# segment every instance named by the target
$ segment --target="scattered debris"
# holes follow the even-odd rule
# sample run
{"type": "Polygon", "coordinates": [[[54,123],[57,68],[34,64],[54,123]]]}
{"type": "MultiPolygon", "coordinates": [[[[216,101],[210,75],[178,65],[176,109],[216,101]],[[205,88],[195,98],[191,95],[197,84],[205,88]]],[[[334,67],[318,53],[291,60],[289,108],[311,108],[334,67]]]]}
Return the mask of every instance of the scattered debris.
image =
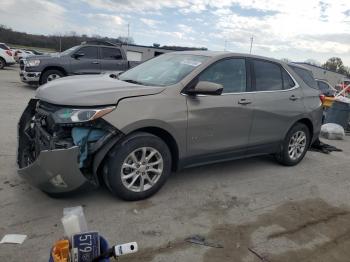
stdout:
{"type": "Polygon", "coordinates": [[[311,151],[319,152],[323,153],[328,154],[331,152],[342,152],[343,150],[336,147],[322,142],[318,139],[314,142],[310,148],[311,151]]]}
{"type": "Polygon", "coordinates": [[[140,232],[142,233],[142,234],[146,236],[158,237],[161,236],[161,232],[160,231],[150,230],[145,230],[140,232]]]}
{"type": "Polygon", "coordinates": [[[191,243],[195,244],[202,245],[215,248],[223,248],[223,246],[219,244],[214,243],[206,241],[205,237],[199,235],[195,235],[190,237],[189,237],[185,239],[185,241],[191,243]]]}
{"type": "Polygon", "coordinates": [[[325,138],[331,140],[343,140],[345,135],[345,133],[344,128],[340,125],[333,123],[328,123],[323,125],[322,126],[320,135],[325,138]]]}
{"type": "Polygon", "coordinates": [[[261,255],[251,248],[248,247],[248,250],[260,259],[261,261],[265,262],[269,262],[269,260],[265,257],[261,255]]]}
{"type": "Polygon", "coordinates": [[[27,235],[17,234],[8,234],[4,236],[0,242],[0,244],[22,244],[27,237],[27,235]]]}

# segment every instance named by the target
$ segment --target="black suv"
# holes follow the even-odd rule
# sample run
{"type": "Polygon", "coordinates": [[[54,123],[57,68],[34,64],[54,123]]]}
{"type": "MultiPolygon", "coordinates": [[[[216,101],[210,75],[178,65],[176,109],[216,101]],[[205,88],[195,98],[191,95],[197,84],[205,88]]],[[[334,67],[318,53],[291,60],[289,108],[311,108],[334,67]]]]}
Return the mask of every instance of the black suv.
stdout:
{"type": "Polygon", "coordinates": [[[32,56],[20,60],[20,77],[22,81],[26,83],[40,85],[61,77],[72,75],[91,74],[98,74],[110,71],[124,71],[139,63],[137,62],[129,62],[127,59],[126,54],[120,45],[116,45],[108,42],[93,41],[83,43],[79,46],[75,46],[60,53],[55,53],[47,55],[40,55],[32,56]]]}

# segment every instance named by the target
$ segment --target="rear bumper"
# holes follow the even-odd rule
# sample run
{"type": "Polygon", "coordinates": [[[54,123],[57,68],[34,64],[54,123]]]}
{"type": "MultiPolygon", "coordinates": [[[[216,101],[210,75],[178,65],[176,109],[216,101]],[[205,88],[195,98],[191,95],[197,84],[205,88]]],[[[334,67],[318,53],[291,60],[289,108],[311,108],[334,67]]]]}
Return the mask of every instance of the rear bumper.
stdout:
{"type": "Polygon", "coordinates": [[[19,74],[22,82],[27,83],[39,83],[40,78],[41,74],[41,72],[27,72],[22,70],[19,74]]]}
{"type": "Polygon", "coordinates": [[[32,185],[48,193],[63,193],[75,191],[85,184],[90,184],[89,182],[81,172],[78,164],[79,146],[75,146],[67,149],[45,150],[41,151],[38,157],[34,162],[27,166],[18,170],[18,173],[32,185]]]}

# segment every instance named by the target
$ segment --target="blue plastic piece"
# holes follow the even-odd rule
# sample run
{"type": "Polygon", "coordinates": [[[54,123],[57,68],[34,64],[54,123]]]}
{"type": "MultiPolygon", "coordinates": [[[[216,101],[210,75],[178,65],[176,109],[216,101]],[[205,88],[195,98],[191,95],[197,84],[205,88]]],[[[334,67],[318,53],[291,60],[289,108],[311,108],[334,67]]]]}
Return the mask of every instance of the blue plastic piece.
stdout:
{"type": "Polygon", "coordinates": [[[74,127],[72,130],[72,136],[74,144],[80,147],[79,166],[81,169],[83,166],[83,164],[86,159],[88,155],[88,143],[90,142],[94,142],[98,140],[106,134],[106,131],[99,129],[80,127],[74,127]]]}

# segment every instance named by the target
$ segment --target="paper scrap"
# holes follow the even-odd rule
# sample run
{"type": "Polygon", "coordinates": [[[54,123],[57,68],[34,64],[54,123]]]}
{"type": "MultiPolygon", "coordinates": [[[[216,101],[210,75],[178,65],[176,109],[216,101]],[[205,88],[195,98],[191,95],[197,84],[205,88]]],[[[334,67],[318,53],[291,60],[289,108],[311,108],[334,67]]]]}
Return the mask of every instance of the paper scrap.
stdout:
{"type": "Polygon", "coordinates": [[[17,234],[8,234],[4,236],[0,242],[0,244],[22,244],[27,237],[27,235],[17,234]]]}

